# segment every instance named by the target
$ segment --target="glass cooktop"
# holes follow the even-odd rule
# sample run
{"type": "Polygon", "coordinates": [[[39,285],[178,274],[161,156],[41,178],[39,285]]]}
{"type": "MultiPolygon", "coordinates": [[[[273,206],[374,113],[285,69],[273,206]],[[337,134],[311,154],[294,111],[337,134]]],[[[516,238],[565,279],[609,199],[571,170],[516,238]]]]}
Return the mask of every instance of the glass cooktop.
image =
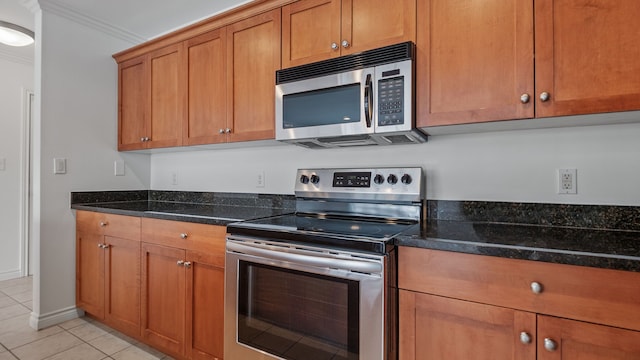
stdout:
{"type": "Polygon", "coordinates": [[[394,237],[418,224],[417,222],[407,221],[332,216],[328,217],[321,215],[290,214],[229,224],[226,229],[230,234],[243,235],[266,238],[270,240],[306,243],[357,250],[368,251],[383,253],[392,242],[394,237]]]}

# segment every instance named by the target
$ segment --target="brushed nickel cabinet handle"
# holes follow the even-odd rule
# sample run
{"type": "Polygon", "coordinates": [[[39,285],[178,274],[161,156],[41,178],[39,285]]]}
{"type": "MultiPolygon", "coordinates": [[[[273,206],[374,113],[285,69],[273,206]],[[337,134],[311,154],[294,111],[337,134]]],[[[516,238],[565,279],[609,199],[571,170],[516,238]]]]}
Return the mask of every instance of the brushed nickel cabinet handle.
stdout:
{"type": "Polygon", "coordinates": [[[553,339],[549,338],[545,338],[544,341],[544,348],[548,351],[552,352],[556,350],[557,350],[558,346],[556,342],[553,339]]]}
{"type": "Polygon", "coordinates": [[[540,100],[543,102],[545,102],[549,100],[550,98],[550,94],[547,92],[542,92],[540,95],[540,100]]]}
{"type": "Polygon", "coordinates": [[[533,293],[538,294],[542,293],[543,291],[543,287],[540,283],[533,281],[530,286],[533,293]]]}

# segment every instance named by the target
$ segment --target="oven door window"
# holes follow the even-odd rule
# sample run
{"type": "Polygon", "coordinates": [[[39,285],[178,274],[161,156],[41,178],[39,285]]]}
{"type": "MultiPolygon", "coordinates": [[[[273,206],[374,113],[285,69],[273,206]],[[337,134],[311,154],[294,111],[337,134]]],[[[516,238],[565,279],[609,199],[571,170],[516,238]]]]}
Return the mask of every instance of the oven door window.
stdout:
{"type": "Polygon", "coordinates": [[[287,129],[316,126],[329,125],[340,125],[348,123],[356,123],[360,121],[361,107],[361,87],[360,83],[351,84],[330,88],[285,95],[283,97],[283,128],[287,129]]]}
{"type": "Polygon", "coordinates": [[[359,359],[359,285],[357,281],[319,275],[244,261],[240,261],[238,281],[238,342],[246,345],[289,360],[332,359],[359,359]]]}

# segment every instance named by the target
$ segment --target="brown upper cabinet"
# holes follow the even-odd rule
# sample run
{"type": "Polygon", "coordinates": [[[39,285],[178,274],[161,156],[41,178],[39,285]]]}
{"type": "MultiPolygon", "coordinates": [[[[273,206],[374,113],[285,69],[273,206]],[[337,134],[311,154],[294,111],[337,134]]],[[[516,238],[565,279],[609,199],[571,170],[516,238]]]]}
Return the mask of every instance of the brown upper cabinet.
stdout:
{"type": "Polygon", "coordinates": [[[275,135],[275,95],[274,90],[276,70],[280,69],[281,41],[281,21],[279,8],[221,27],[119,63],[119,151],[255,140],[273,139],[275,135]]]}
{"type": "Polygon", "coordinates": [[[301,0],[282,7],[282,64],[284,68],[322,60],[406,41],[416,41],[416,0],[389,1],[385,0],[301,0]]]}
{"type": "Polygon", "coordinates": [[[419,0],[417,10],[419,22],[417,33],[417,125],[423,127],[539,117],[546,117],[634,110],[640,109],[640,44],[635,39],[640,2],[629,0],[622,1],[600,0],[509,0],[469,1],[419,0]]]}
{"type": "Polygon", "coordinates": [[[176,44],[150,52],[119,64],[119,121],[118,150],[134,150],[178,146],[182,145],[182,123],[185,116],[184,73],[181,69],[183,64],[183,49],[182,44],[176,44]]]}
{"type": "Polygon", "coordinates": [[[281,37],[281,14],[280,9],[276,9],[227,26],[227,125],[225,131],[230,142],[266,139],[273,139],[275,135],[275,71],[280,69],[281,37]]]}
{"type": "Polygon", "coordinates": [[[226,45],[226,28],[221,28],[185,41],[185,53],[187,57],[188,87],[188,120],[184,122],[183,134],[185,145],[192,145],[218,143],[225,140],[224,132],[227,126],[226,45]]]}
{"type": "Polygon", "coordinates": [[[274,138],[275,95],[274,88],[275,71],[280,68],[280,10],[276,9],[215,30],[186,41],[186,47],[188,82],[188,120],[184,124],[184,145],[192,145],[270,139],[274,138]]]}

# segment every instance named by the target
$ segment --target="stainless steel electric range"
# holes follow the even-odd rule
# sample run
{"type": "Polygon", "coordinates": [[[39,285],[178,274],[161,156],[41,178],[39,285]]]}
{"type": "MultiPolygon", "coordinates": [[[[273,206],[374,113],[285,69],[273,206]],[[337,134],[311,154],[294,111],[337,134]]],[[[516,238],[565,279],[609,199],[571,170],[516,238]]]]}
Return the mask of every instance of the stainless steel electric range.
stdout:
{"type": "Polygon", "coordinates": [[[422,168],[306,169],[298,170],[295,185],[296,213],[231,224],[227,228],[225,291],[225,357],[232,359],[285,359],[289,360],[328,359],[388,360],[397,358],[397,319],[396,256],[393,241],[396,236],[419,224],[422,214],[422,202],[424,191],[422,168]]]}

